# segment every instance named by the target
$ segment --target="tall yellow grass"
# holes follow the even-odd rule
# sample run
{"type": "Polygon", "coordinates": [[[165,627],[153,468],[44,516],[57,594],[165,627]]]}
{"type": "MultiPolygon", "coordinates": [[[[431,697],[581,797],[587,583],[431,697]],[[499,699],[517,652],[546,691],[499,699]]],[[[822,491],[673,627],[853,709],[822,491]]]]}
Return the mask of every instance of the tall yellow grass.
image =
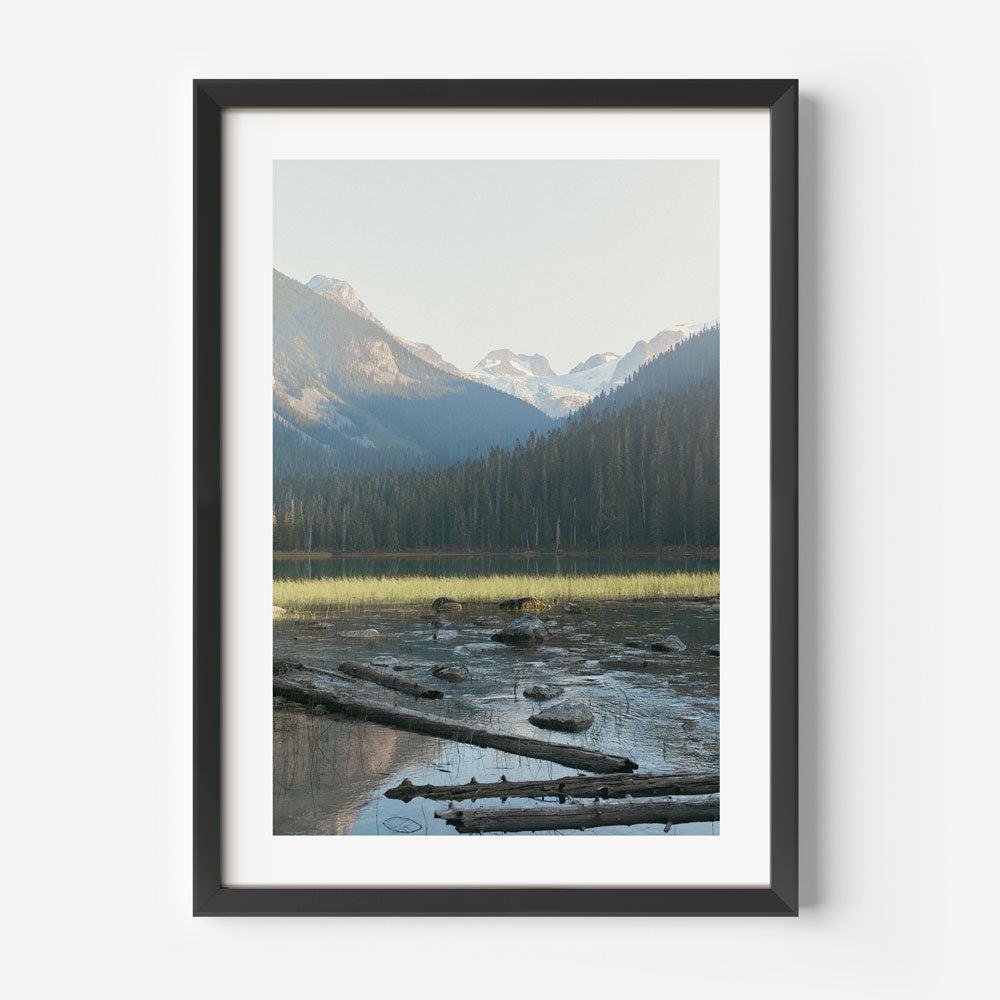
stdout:
{"type": "Polygon", "coordinates": [[[290,611],[316,612],[338,607],[364,607],[431,602],[442,595],[469,604],[497,604],[507,599],[530,595],[548,604],[569,600],[636,600],[716,596],[719,592],[719,572],[697,573],[644,573],[596,576],[518,575],[468,577],[454,576],[443,577],[415,576],[386,578],[376,577],[349,577],[306,580],[274,580],[273,585],[273,604],[290,611]]]}

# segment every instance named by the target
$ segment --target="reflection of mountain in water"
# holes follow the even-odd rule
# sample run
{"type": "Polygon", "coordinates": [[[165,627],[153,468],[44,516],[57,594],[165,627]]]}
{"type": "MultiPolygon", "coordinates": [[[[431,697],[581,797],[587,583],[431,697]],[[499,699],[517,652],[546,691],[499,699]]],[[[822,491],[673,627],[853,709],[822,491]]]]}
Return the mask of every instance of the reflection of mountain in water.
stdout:
{"type": "Polygon", "coordinates": [[[300,713],[279,711],[274,713],[273,746],[274,793],[273,834],[337,835],[350,833],[359,809],[368,801],[373,791],[396,771],[404,771],[435,756],[443,745],[437,739],[328,715],[316,716],[300,713]]]}

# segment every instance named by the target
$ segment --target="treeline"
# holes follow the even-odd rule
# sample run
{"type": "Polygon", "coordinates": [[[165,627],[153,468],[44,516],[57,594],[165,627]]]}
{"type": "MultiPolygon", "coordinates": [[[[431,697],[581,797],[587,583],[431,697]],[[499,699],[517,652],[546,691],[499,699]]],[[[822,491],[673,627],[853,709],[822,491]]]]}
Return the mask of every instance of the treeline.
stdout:
{"type": "Polygon", "coordinates": [[[540,437],[533,434],[509,452],[495,446],[486,454],[441,469],[405,472],[383,471],[368,475],[278,478],[275,482],[273,519],[274,549],[317,549],[359,551],[432,548],[495,551],[532,549],[619,550],[686,544],[711,547],[719,542],[719,384],[715,377],[667,396],[659,392],[623,408],[585,408],[562,428],[540,437]]]}

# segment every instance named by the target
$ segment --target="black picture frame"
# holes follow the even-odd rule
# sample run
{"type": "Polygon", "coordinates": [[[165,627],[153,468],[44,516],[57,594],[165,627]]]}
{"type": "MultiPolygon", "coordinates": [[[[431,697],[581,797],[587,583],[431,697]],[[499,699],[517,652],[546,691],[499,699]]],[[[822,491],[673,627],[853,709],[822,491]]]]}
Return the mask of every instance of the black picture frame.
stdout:
{"type": "Polygon", "coordinates": [[[797,538],[798,88],[797,80],[196,80],[194,88],[194,915],[303,915],[797,915],[798,902],[797,538]],[[226,109],[333,109],[337,108],[592,109],[768,109],[770,120],[770,166],[771,448],[770,885],[763,887],[459,887],[233,888],[222,885],[222,528],[224,515],[222,485],[222,114],[226,109]]]}

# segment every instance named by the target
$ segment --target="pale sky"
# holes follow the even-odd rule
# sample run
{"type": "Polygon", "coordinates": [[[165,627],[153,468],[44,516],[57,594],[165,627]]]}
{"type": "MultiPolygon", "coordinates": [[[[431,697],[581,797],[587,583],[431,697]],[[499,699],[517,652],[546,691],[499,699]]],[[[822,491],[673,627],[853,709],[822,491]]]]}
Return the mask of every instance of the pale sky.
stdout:
{"type": "Polygon", "coordinates": [[[527,160],[283,160],[274,164],[274,268],[304,283],[317,273],[346,280],[387,328],[402,338],[431,344],[447,360],[468,371],[490,350],[506,347],[517,353],[545,355],[560,375],[595,352],[613,351],[620,354],[672,324],[705,322],[719,318],[719,173],[717,161],[527,160]]]}

